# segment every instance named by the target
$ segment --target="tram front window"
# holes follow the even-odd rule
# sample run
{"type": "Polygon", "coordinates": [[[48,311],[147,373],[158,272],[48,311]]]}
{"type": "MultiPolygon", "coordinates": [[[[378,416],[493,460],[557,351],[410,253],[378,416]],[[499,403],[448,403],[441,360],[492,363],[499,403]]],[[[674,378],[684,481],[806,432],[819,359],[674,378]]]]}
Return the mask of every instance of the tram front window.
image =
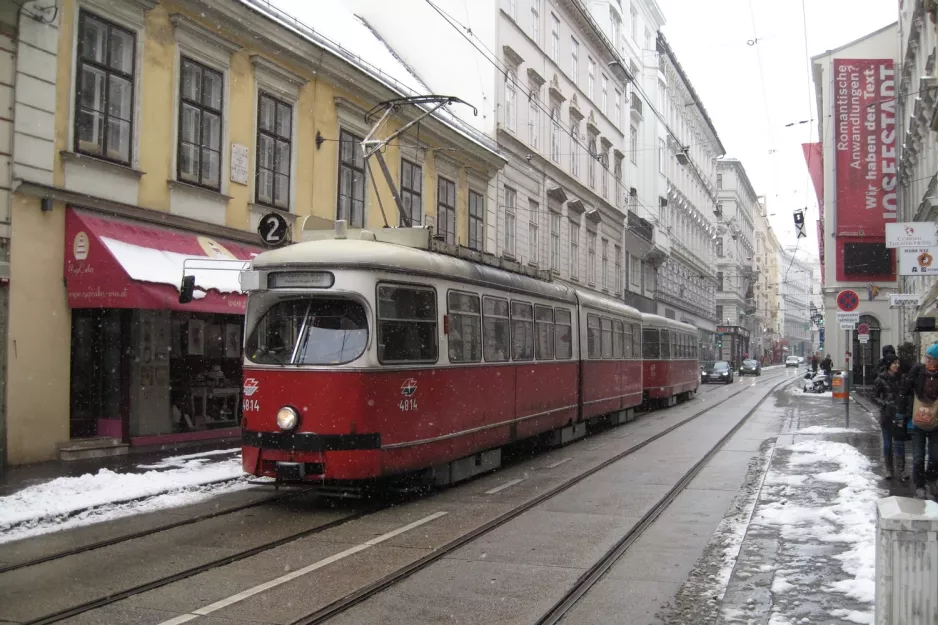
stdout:
{"type": "Polygon", "coordinates": [[[352,361],[362,354],[367,344],[368,334],[365,312],[360,304],[348,300],[315,298],[304,300],[288,300],[279,302],[270,308],[256,326],[246,345],[246,353],[251,361],[258,364],[279,365],[321,365],[340,364],[352,361]]]}

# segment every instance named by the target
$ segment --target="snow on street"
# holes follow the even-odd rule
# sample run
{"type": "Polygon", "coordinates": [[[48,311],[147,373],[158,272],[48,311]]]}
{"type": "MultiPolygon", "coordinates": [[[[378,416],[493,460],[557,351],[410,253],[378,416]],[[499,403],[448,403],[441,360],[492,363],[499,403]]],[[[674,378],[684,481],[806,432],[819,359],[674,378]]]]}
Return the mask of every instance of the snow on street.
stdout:
{"type": "Polygon", "coordinates": [[[29,486],[11,495],[0,498],[0,543],[142,513],[193,504],[226,493],[249,487],[242,470],[239,449],[230,449],[168,457],[155,464],[137,466],[143,472],[125,473],[104,469],[76,477],[60,477],[44,483],[29,486]]]}

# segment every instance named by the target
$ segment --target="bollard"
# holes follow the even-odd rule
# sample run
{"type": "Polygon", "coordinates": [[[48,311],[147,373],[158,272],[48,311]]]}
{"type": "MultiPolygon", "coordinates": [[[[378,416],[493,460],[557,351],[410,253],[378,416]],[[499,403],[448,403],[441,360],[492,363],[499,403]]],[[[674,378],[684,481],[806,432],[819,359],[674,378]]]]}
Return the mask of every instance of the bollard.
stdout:
{"type": "Polygon", "coordinates": [[[832,381],[831,379],[833,401],[843,400],[845,407],[845,427],[849,428],[849,410],[850,406],[849,395],[849,386],[847,373],[843,371],[832,375],[832,381]]]}
{"type": "Polygon", "coordinates": [[[938,503],[901,497],[887,497],[877,501],[877,528],[875,570],[875,625],[933,625],[938,622],[938,516],[938,503]]]}

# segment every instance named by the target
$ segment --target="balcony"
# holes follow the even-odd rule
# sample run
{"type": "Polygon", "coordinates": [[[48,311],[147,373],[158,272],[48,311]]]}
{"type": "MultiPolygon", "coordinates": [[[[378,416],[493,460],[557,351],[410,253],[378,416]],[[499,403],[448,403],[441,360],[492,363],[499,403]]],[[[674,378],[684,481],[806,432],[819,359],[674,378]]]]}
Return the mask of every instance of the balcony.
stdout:
{"type": "Polygon", "coordinates": [[[643,121],[643,103],[640,97],[633,91],[631,94],[631,102],[630,109],[632,117],[638,121],[643,121]]]}
{"type": "Polygon", "coordinates": [[[652,224],[629,209],[628,214],[628,228],[630,232],[652,244],[653,242],[653,233],[654,233],[652,224]]]}

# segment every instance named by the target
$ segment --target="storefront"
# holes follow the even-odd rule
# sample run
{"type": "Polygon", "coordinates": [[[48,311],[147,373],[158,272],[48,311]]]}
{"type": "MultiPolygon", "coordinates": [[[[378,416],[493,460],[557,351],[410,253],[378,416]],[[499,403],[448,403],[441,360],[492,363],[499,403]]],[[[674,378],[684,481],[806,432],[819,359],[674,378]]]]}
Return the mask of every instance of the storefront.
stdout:
{"type": "Polygon", "coordinates": [[[245,296],[240,293],[238,272],[245,262],[262,250],[248,245],[69,208],[66,215],[65,281],[69,306],[72,310],[70,437],[110,436],[137,446],[237,436],[240,418],[241,348],[245,296]],[[187,304],[179,304],[179,287],[183,274],[196,276],[195,300],[187,304]]]}
{"type": "Polygon", "coordinates": [[[718,335],[718,341],[722,343],[722,347],[720,349],[721,359],[730,362],[731,366],[736,367],[740,366],[743,360],[750,356],[750,331],[741,326],[718,326],[716,330],[718,335]]]}

